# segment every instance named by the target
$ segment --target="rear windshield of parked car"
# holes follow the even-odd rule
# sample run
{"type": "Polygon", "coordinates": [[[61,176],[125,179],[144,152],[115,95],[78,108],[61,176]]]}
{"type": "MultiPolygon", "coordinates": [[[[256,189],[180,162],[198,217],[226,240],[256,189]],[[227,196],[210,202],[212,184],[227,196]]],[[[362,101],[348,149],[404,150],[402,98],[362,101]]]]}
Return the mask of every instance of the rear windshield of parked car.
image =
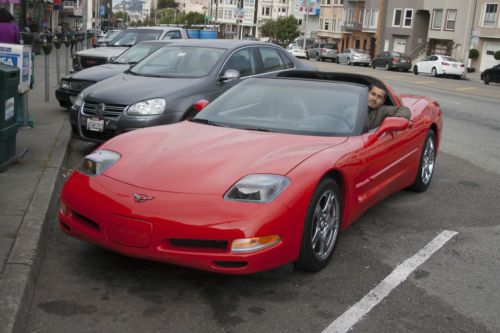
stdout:
{"type": "Polygon", "coordinates": [[[458,62],[458,59],[451,57],[443,56],[442,58],[444,59],[442,60],[454,62],[458,62]]]}
{"type": "Polygon", "coordinates": [[[329,49],[333,49],[335,50],[337,49],[337,45],[335,44],[325,44],[324,43],[323,48],[329,49]]]}

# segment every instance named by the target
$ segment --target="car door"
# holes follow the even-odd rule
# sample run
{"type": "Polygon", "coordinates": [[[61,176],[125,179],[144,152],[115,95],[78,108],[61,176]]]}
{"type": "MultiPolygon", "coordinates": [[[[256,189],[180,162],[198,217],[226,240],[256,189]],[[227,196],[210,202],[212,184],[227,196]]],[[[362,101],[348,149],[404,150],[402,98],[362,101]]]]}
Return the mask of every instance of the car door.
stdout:
{"type": "Polygon", "coordinates": [[[431,56],[427,56],[422,62],[418,64],[418,71],[424,73],[430,73],[430,69],[429,69],[431,58],[431,56]]]}
{"type": "Polygon", "coordinates": [[[346,56],[350,51],[350,49],[345,49],[342,53],[338,55],[339,59],[339,63],[343,63],[345,62],[347,57],[346,56]]]}

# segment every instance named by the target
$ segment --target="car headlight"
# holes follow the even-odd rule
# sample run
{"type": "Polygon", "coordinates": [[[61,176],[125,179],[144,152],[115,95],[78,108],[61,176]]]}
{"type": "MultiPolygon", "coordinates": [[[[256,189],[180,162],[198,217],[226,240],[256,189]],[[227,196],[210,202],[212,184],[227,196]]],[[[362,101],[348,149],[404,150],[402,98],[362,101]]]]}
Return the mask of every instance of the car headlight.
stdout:
{"type": "Polygon", "coordinates": [[[83,158],[79,171],[90,176],[95,176],[100,174],[111,167],[115,163],[122,157],[119,153],[109,150],[97,150],[83,158]]]}
{"type": "Polygon", "coordinates": [[[166,102],[162,97],[143,101],[134,104],[129,107],[126,114],[133,115],[141,116],[150,115],[157,115],[163,113],[165,108],[166,102]]]}
{"type": "Polygon", "coordinates": [[[244,177],[229,189],[224,196],[224,200],[266,203],[270,202],[276,198],[290,183],[290,179],[284,176],[268,174],[253,174],[244,177]]]}
{"type": "Polygon", "coordinates": [[[60,86],[63,89],[70,89],[70,85],[69,80],[65,79],[61,79],[60,86]]]}
{"type": "Polygon", "coordinates": [[[84,98],[83,93],[84,92],[80,92],[75,99],[73,104],[74,104],[75,107],[79,109],[82,106],[84,98]]]}

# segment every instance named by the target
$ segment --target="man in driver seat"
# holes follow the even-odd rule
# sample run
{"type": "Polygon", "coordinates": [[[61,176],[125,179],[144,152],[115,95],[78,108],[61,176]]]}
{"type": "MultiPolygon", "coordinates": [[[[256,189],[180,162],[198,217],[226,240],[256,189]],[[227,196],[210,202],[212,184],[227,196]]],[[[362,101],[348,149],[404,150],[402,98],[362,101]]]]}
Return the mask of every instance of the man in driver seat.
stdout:
{"type": "Polygon", "coordinates": [[[369,87],[368,100],[368,119],[369,131],[380,126],[380,125],[386,117],[400,117],[405,118],[409,120],[411,115],[410,109],[405,106],[399,106],[401,107],[393,106],[383,105],[386,99],[387,93],[384,86],[376,82],[369,87]]]}

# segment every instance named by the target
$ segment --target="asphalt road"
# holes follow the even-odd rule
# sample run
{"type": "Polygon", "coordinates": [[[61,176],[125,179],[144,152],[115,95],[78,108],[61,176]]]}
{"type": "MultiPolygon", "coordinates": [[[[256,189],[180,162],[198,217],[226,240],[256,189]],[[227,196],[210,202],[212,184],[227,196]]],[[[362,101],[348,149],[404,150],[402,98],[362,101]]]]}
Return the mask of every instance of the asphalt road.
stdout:
{"type": "MultiPolygon", "coordinates": [[[[352,327],[352,332],[499,332],[500,284],[500,208],[498,204],[499,172],[500,115],[497,109],[500,87],[485,87],[471,82],[423,77],[405,73],[388,73],[384,71],[309,61],[326,70],[358,71],[376,75],[393,85],[396,91],[430,95],[441,103],[445,116],[443,142],[432,184],[426,193],[420,194],[405,191],[395,194],[367,212],[352,227],[342,234],[331,264],[321,272],[314,274],[291,271],[289,267],[251,276],[226,276],[125,257],[67,237],[58,230],[55,217],[32,305],[28,327],[30,332],[254,332],[260,331],[287,332],[322,332],[334,321],[364,297],[399,265],[419,251],[444,229],[459,232],[412,273],[385,298],[352,327]]],[[[94,149],[92,145],[73,140],[67,168],[75,168],[82,156],[94,149]]]]}

